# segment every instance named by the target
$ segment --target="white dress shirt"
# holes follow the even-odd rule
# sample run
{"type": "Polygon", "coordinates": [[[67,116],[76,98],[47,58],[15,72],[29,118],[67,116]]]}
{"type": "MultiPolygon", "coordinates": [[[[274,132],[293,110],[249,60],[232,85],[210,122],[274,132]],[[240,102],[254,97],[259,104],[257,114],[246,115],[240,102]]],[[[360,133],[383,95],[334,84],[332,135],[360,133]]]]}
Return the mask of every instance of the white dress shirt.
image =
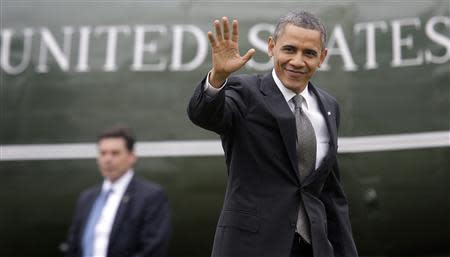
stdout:
{"type": "Polygon", "coordinates": [[[106,257],[109,241],[110,235],[116,214],[122,200],[122,198],[134,174],[134,170],[129,170],[113,183],[105,178],[101,189],[107,191],[113,189],[109,196],[100,216],[95,228],[94,237],[93,256],[98,257],[106,257]]]}
{"type": "MultiPolygon", "coordinates": [[[[315,131],[317,147],[316,148],[316,159],[315,168],[318,168],[325,157],[329,149],[329,141],[330,139],[325,119],[320,110],[318,101],[316,96],[308,90],[308,84],[305,88],[300,94],[304,97],[305,101],[302,102],[302,108],[304,112],[310,120],[315,131]]],[[[294,112],[294,104],[292,98],[297,94],[283,85],[283,84],[276,74],[275,70],[273,68],[272,72],[272,76],[277,86],[281,92],[285,99],[288,105],[292,112],[294,112]]],[[[213,95],[220,91],[225,85],[227,81],[219,88],[214,88],[209,82],[209,72],[208,74],[204,88],[205,88],[205,92],[209,95],[213,95]]]]}

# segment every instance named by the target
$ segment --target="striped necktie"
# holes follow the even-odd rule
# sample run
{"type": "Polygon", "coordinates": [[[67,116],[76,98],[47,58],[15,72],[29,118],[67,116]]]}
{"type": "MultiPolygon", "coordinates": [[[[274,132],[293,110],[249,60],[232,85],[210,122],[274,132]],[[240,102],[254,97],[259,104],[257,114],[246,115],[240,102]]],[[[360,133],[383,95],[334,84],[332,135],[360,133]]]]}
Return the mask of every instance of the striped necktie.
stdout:
{"type": "MultiPolygon", "coordinates": [[[[305,179],[308,174],[315,169],[316,153],[316,136],[311,122],[302,109],[301,104],[305,99],[299,94],[292,98],[295,108],[295,112],[294,112],[296,124],[297,136],[297,145],[298,167],[301,183],[305,179]]],[[[311,243],[310,226],[303,202],[301,199],[297,222],[297,231],[303,239],[310,243],[311,243]]]]}

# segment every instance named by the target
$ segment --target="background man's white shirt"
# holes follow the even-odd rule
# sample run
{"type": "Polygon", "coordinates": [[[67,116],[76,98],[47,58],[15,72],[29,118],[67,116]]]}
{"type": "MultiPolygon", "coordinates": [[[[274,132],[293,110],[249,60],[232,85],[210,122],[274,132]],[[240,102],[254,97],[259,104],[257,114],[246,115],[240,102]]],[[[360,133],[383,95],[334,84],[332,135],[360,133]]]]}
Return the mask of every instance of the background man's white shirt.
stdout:
{"type": "Polygon", "coordinates": [[[128,185],[132,178],[134,174],[134,170],[129,170],[123,175],[113,183],[105,178],[101,189],[107,191],[111,189],[112,190],[104,207],[95,228],[94,237],[93,256],[98,257],[106,257],[109,241],[110,235],[116,214],[128,185]]]}

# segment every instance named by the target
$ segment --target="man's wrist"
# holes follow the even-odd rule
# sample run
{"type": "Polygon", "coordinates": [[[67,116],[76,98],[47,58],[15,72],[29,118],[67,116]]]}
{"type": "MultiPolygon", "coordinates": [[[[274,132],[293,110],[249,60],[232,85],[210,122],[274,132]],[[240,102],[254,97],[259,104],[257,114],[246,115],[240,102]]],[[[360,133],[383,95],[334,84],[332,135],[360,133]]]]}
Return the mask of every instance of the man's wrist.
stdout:
{"type": "Polygon", "coordinates": [[[225,82],[228,76],[229,75],[222,74],[218,74],[213,70],[212,70],[209,75],[209,81],[207,82],[211,83],[209,84],[215,88],[221,88],[225,82]]]}
{"type": "Polygon", "coordinates": [[[222,90],[227,82],[227,80],[225,80],[219,88],[217,88],[211,85],[210,81],[211,71],[207,73],[207,78],[204,84],[204,91],[205,91],[207,95],[211,96],[215,96],[220,90],[222,90]]]}

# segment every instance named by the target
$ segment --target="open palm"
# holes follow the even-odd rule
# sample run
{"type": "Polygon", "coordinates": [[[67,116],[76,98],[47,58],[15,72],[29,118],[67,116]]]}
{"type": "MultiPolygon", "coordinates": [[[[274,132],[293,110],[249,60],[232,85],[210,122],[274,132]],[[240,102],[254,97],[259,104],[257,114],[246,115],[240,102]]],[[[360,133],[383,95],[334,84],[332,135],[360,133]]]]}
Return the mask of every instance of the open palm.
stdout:
{"type": "Polygon", "coordinates": [[[233,20],[231,38],[230,35],[228,18],[224,17],[222,19],[222,23],[223,31],[221,28],[221,23],[217,20],[214,21],[215,33],[215,37],[212,32],[208,32],[208,36],[212,50],[212,56],[213,68],[210,79],[210,83],[215,87],[220,87],[222,84],[230,74],[238,70],[249,61],[255,52],[254,48],[249,50],[244,56],[241,56],[239,52],[238,41],[238,24],[237,20],[233,20]]]}

